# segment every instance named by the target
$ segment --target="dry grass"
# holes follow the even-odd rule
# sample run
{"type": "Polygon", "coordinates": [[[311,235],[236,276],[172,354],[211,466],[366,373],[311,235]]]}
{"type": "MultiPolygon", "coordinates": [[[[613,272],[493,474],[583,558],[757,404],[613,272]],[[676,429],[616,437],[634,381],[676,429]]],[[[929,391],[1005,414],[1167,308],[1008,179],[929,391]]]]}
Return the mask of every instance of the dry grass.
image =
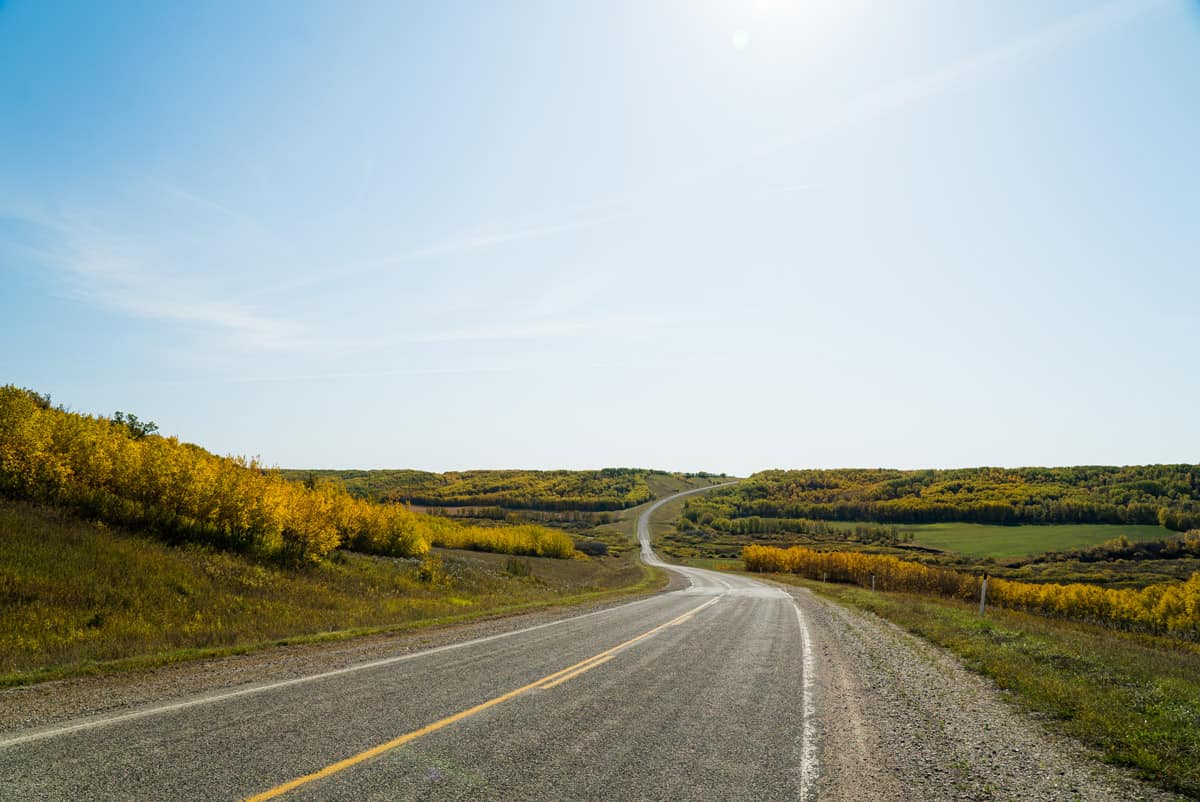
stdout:
{"type": "Polygon", "coordinates": [[[332,559],[307,568],[292,568],[195,545],[176,546],[25,503],[0,501],[0,684],[13,684],[131,661],[158,662],[243,649],[281,640],[311,639],[423,625],[431,622],[491,615],[530,607],[560,604],[649,586],[657,580],[631,559],[565,560],[527,557],[515,572],[508,556],[437,549],[443,563],[439,574],[422,580],[421,562],[336,551],[332,559]]]}

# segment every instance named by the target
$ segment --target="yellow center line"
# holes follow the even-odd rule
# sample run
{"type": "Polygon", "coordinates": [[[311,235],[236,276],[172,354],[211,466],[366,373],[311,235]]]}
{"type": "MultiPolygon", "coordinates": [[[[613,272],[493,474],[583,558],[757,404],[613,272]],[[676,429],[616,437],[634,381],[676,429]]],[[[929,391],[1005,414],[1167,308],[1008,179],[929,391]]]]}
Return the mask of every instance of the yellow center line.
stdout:
{"type": "Polygon", "coordinates": [[[612,659],[616,653],[652,636],[667,628],[683,623],[697,613],[718,601],[716,597],[671,620],[600,653],[516,689],[444,718],[355,755],[329,765],[317,771],[291,780],[266,791],[247,798],[244,802],[260,802],[278,797],[305,784],[327,777],[404,745],[532,690],[550,688],[575,677],[612,659]]]}
{"type": "Polygon", "coordinates": [[[566,682],[592,669],[613,659],[616,655],[609,655],[598,660],[594,661],[586,666],[564,676],[540,686],[543,689],[549,689],[566,682]]]}

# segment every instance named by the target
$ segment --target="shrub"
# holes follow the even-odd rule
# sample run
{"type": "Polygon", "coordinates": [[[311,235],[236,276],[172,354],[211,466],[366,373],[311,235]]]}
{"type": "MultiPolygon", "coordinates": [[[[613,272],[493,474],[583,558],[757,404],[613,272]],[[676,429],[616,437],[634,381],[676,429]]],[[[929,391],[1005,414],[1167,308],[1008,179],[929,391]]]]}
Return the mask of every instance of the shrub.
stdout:
{"type": "MultiPolygon", "coordinates": [[[[1127,629],[1174,635],[1191,639],[1200,638],[1200,571],[1183,583],[1157,584],[1138,589],[1116,589],[1081,583],[1063,584],[1037,584],[998,579],[991,579],[988,589],[988,602],[1027,611],[1099,623],[1127,629]]],[[[870,587],[873,581],[880,590],[892,590],[970,599],[979,598],[981,578],[942,567],[930,566],[889,556],[847,552],[823,552],[801,547],[781,548],[749,544],[742,552],[744,566],[750,571],[794,573],[813,579],[824,579],[870,587]]]]}

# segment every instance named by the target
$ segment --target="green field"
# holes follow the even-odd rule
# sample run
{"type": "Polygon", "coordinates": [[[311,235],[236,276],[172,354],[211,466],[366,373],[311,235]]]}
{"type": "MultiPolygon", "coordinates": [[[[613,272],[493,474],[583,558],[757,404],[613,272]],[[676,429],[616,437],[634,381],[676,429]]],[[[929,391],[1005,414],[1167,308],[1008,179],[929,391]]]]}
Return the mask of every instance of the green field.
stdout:
{"type": "Polygon", "coordinates": [[[1093,547],[1124,535],[1131,542],[1156,543],[1179,539],[1179,534],[1154,526],[1085,524],[1006,526],[959,523],[904,525],[895,527],[897,542],[874,542],[855,533],[856,528],[888,526],[872,522],[820,522],[826,529],[822,535],[783,531],[754,534],[737,534],[690,529],[680,532],[676,519],[664,518],[652,527],[658,551],[668,558],[701,567],[741,566],[741,550],[750,543],[786,548],[794,545],[826,550],[890,554],[902,559],[929,562],[966,571],[987,571],[1002,578],[1033,582],[1087,583],[1114,588],[1138,588],[1155,583],[1183,581],[1200,569],[1200,559],[1184,554],[1168,559],[1090,557],[1073,554],[1078,550],[1093,547]]]}
{"type": "Polygon", "coordinates": [[[1159,526],[1092,524],[1002,526],[965,523],[936,523],[898,527],[902,533],[914,533],[913,544],[980,558],[1006,558],[1040,554],[1044,552],[1080,548],[1099,544],[1122,535],[1133,541],[1161,539],[1179,535],[1159,526]]]}

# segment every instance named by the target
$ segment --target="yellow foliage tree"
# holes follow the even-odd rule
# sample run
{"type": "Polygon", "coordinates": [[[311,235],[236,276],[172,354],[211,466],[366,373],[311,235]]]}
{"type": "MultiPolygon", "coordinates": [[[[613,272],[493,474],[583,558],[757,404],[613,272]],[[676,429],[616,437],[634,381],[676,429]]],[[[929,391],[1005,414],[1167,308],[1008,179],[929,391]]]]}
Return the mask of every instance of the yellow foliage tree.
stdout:
{"type": "MultiPolygon", "coordinates": [[[[1193,639],[1200,638],[1200,572],[1196,572],[1186,582],[1154,584],[1140,589],[1112,589],[1083,583],[1043,584],[994,579],[989,582],[988,601],[1000,606],[1119,627],[1123,629],[1174,635],[1193,639]]],[[[972,599],[979,596],[981,578],[942,567],[930,566],[885,555],[874,555],[857,552],[824,552],[802,547],[781,548],[754,544],[746,546],[742,553],[744,565],[750,571],[798,574],[813,579],[824,579],[870,587],[873,579],[878,589],[972,599]]]]}

